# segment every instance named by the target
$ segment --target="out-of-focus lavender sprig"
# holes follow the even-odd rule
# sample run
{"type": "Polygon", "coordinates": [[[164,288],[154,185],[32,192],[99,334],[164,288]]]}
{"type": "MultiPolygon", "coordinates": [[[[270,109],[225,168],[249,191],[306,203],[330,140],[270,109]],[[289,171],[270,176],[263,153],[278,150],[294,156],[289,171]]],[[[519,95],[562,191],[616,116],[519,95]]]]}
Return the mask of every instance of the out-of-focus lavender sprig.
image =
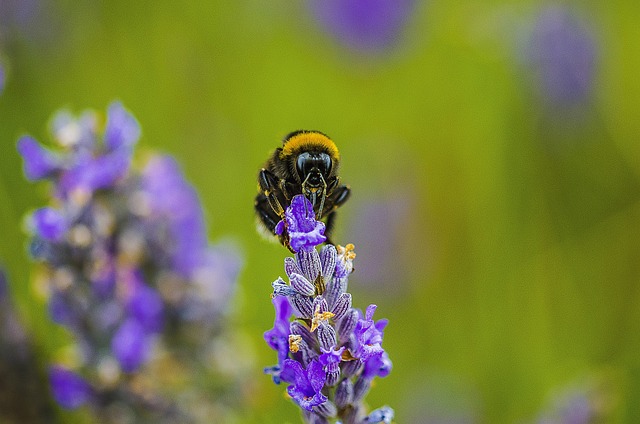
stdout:
{"type": "Polygon", "coordinates": [[[547,7],[542,10],[536,20],[528,47],[528,59],[536,74],[541,98],[551,106],[557,108],[569,108],[586,103],[593,92],[597,61],[596,48],[594,36],[589,27],[583,23],[571,9],[557,5],[547,7]]]}
{"type": "Polygon", "coordinates": [[[604,422],[609,422],[617,393],[616,385],[612,385],[607,376],[599,376],[564,388],[554,393],[547,407],[534,422],[538,424],[592,424],[604,422]]]}
{"type": "Polygon", "coordinates": [[[385,319],[374,321],[373,316],[377,305],[371,305],[363,312],[352,307],[352,295],[347,292],[348,278],[353,269],[354,245],[338,246],[326,245],[318,252],[315,247],[324,242],[324,223],[316,221],[311,204],[302,194],[294,197],[286,211],[281,230],[289,232],[290,244],[296,253],[294,257],[287,257],[284,264],[289,283],[280,278],[273,282],[273,302],[276,312],[275,326],[264,334],[265,340],[277,353],[277,364],[264,370],[278,384],[285,381],[288,385],[287,392],[300,408],[307,423],[321,423],[338,422],[343,424],[378,423],[391,423],[394,414],[392,409],[386,406],[367,414],[363,401],[375,376],[384,377],[391,371],[392,363],[382,346],[384,329],[387,324],[385,319]]]}
{"type": "Polygon", "coordinates": [[[347,47],[353,50],[368,53],[380,52],[389,49],[398,43],[400,36],[413,12],[416,4],[415,0],[309,0],[309,6],[314,16],[326,31],[347,47]]]}
{"type": "Polygon", "coordinates": [[[50,293],[49,308],[51,319],[71,331],[76,341],[77,359],[74,363],[51,366],[50,376],[54,397],[61,406],[71,409],[89,403],[104,422],[133,421],[199,422],[199,417],[222,420],[226,403],[239,386],[221,378],[212,359],[214,345],[226,337],[224,321],[241,264],[237,250],[225,245],[212,246],[208,241],[202,208],[195,190],[185,180],[176,162],[170,156],[152,156],[141,171],[132,167],[132,154],[141,133],[137,120],[116,101],[109,106],[103,131],[96,113],[86,112],[77,118],[67,112],[59,112],[52,121],[52,130],[58,149],[47,149],[28,135],[19,139],[18,149],[24,159],[25,175],[32,181],[47,180],[52,183],[52,205],[35,210],[28,219],[32,235],[31,254],[44,265],[50,293]],[[203,393],[195,382],[207,375],[206,386],[217,393],[203,393]]]}

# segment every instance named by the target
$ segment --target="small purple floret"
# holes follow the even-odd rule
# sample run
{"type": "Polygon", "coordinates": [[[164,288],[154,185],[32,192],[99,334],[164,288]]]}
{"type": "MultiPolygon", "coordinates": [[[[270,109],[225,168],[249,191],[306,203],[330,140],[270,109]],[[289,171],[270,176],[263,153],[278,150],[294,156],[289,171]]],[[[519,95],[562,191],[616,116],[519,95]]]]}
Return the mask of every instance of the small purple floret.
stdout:
{"type": "Polygon", "coordinates": [[[144,327],[145,331],[152,332],[159,332],[163,329],[164,318],[163,314],[164,310],[163,301],[160,295],[157,291],[141,282],[140,285],[135,288],[135,292],[129,301],[128,306],[128,313],[134,318],[144,327]]]}
{"type": "Polygon", "coordinates": [[[354,331],[358,344],[355,354],[355,356],[360,358],[364,362],[375,356],[381,355],[384,351],[381,345],[383,337],[383,330],[388,321],[385,318],[376,322],[373,321],[373,315],[377,306],[372,304],[367,308],[364,319],[360,319],[354,331]]]}
{"type": "Polygon", "coordinates": [[[49,370],[49,375],[53,396],[57,403],[64,408],[69,409],[74,409],[79,407],[89,401],[92,395],[92,390],[89,384],[79,375],[60,366],[52,366],[49,370]]]}
{"type": "Polygon", "coordinates": [[[68,229],[68,225],[64,215],[58,210],[48,207],[43,207],[34,212],[31,218],[36,234],[42,238],[49,241],[60,241],[64,236],[68,229]]]}
{"type": "Polygon", "coordinates": [[[276,317],[274,321],[274,327],[270,330],[264,333],[264,338],[268,345],[278,353],[278,364],[276,367],[265,369],[265,371],[273,376],[273,379],[276,384],[280,383],[279,371],[284,361],[287,357],[289,350],[289,342],[288,340],[290,332],[289,319],[294,312],[288,300],[285,296],[277,296],[271,299],[276,311],[276,317]]]}
{"type": "Polygon", "coordinates": [[[311,203],[303,194],[294,196],[290,205],[285,212],[286,227],[289,235],[289,243],[292,249],[296,252],[302,250],[309,251],[313,250],[316,246],[326,241],[325,230],[325,223],[315,220],[315,214],[311,203]]]}
{"type": "Polygon", "coordinates": [[[136,371],[147,359],[150,354],[150,349],[148,336],[143,327],[136,319],[127,319],[120,327],[113,337],[111,344],[111,348],[123,371],[130,373],[136,371]]]}
{"type": "Polygon", "coordinates": [[[29,136],[25,136],[19,139],[17,147],[18,151],[24,160],[24,171],[27,178],[32,181],[38,180],[47,177],[60,168],[60,160],[55,154],[41,146],[35,139],[29,136]]]}
{"type": "Polygon", "coordinates": [[[316,406],[325,402],[328,398],[320,392],[323,388],[326,378],[326,374],[321,363],[315,360],[311,362],[305,371],[299,362],[290,359],[286,359],[283,364],[282,370],[280,376],[282,380],[291,383],[287,390],[288,394],[305,410],[310,411],[316,406]]]}
{"type": "Polygon", "coordinates": [[[124,108],[120,102],[114,102],[109,106],[107,114],[107,120],[104,138],[104,142],[106,147],[111,150],[126,149],[131,149],[139,139],[141,131],[136,119],[129,113],[124,108]]]}

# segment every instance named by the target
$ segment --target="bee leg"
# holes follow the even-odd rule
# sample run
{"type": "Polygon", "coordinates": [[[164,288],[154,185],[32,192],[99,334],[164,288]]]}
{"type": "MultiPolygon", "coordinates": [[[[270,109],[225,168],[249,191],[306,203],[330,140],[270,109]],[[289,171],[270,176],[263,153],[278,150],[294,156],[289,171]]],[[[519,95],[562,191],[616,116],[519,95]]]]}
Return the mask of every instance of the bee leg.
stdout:
{"type": "Polygon", "coordinates": [[[258,178],[259,186],[263,196],[267,199],[270,206],[273,211],[280,217],[284,217],[284,210],[275,192],[279,185],[278,180],[271,172],[263,168],[260,172],[258,178]]]}
{"type": "MultiPolygon", "coordinates": [[[[256,196],[255,205],[255,210],[262,224],[271,234],[275,235],[275,228],[280,220],[280,218],[271,207],[268,198],[264,194],[260,193],[256,196]]],[[[279,242],[293,253],[295,253],[289,243],[289,236],[286,230],[281,235],[277,235],[279,242]]]]}
{"type": "Polygon", "coordinates": [[[346,185],[341,185],[343,186],[338,186],[332,194],[330,198],[330,204],[332,204],[334,209],[340,206],[346,202],[350,196],[351,192],[350,187],[346,185]]]}
{"type": "Polygon", "coordinates": [[[326,243],[333,244],[331,240],[331,234],[335,225],[336,209],[347,201],[350,196],[351,192],[350,188],[345,185],[337,187],[331,195],[327,200],[327,202],[331,207],[327,214],[325,234],[327,237],[326,243]]]}
{"type": "Polygon", "coordinates": [[[262,223],[272,234],[275,234],[275,228],[280,219],[273,209],[272,209],[267,197],[261,193],[256,196],[255,204],[255,208],[256,212],[262,223]]]}
{"type": "Polygon", "coordinates": [[[331,211],[327,216],[325,231],[326,240],[325,244],[334,244],[331,239],[331,233],[335,225],[335,221],[336,213],[335,211],[331,211]]]}
{"type": "Polygon", "coordinates": [[[331,193],[337,186],[339,182],[340,178],[337,176],[334,177],[328,180],[326,189],[327,193],[331,193]]]}

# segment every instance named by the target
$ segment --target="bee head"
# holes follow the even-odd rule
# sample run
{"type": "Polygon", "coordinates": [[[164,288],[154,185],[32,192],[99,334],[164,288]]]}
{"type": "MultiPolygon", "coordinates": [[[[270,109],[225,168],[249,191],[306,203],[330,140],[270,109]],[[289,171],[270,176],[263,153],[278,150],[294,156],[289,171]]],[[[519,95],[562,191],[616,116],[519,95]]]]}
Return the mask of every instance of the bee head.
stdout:
{"type": "Polygon", "coordinates": [[[296,170],[300,179],[306,187],[312,190],[317,189],[322,189],[326,184],[331,172],[332,166],[332,161],[330,155],[324,152],[303,152],[297,156],[296,163],[296,170]]]}

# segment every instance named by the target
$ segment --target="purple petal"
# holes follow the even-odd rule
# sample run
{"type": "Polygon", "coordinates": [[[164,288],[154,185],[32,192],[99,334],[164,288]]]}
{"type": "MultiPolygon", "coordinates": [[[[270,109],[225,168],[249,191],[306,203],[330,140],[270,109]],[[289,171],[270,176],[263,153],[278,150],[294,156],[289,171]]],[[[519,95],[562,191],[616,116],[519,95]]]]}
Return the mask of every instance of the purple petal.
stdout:
{"type": "Polygon", "coordinates": [[[46,207],[37,210],[32,214],[31,218],[36,234],[42,238],[49,241],[60,241],[64,236],[68,229],[68,224],[64,215],[59,211],[55,209],[46,207]]]}
{"type": "Polygon", "coordinates": [[[17,149],[24,161],[24,171],[28,179],[32,181],[41,179],[49,176],[54,172],[58,170],[60,166],[60,160],[54,153],[43,147],[33,138],[29,136],[24,136],[18,140],[17,149]]]}
{"type": "Polygon", "coordinates": [[[288,327],[289,323],[289,319],[293,313],[292,307],[286,297],[275,297],[272,301],[276,311],[276,323],[279,325],[283,325],[288,327]]]}
{"type": "Polygon", "coordinates": [[[289,318],[292,314],[293,310],[286,297],[282,296],[278,296],[271,299],[276,311],[276,317],[274,321],[274,327],[270,330],[264,333],[264,339],[270,347],[278,352],[278,364],[281,365],[283,361],[287,358],[289,350],[288,338],[290,333],[289,326],[289,318]]]}
{"type": "Polygon", "coordinates": [[[134,117],[126,111],[120,102],[114,102],[109,106],[106,127],[104,137],[104,142],[107,148],[112,151],[117,150],[122,148],[127,149],[131,149],[139,139],[141,131],[138,123],[134,117]]]}
{"type": "Polygon", "coordinates": [[[385,377],[391,372],[393,365],[386,352],[383,351],[380,355],[374,355],[365,361],[363,373],[362,375],[366,378],[373,378],[374,376],[385,377]]]}
{"type": "Polygon", "coordinates": [[[79,407],[89,401],[92,396],[92,390],[89,384],[79,375],[71,371],[59,366],[52,366],[49,370],[49,377],[52,390],[53,396],[57,403],[64,408],[69,409],[74,409],[79,407]]]}
{"type": "Polygon", "coordinates": [[[326,373],[323,368],[322,364],[318,361],[313,361],[309,364],[307,372],[309,381],[311,386],[316,393],[321,391],[324,385],[326,378],[326,373]]]}
{"type": "Polygon", "coordinates": [[[281,379],[286,382],[296,384],[296,385],[301,384],[306,385],[306,378],[304,375],[304,371],[301,364],[295,360],[289,359],[285,359],[282,364],[282,369],[280,373],[281,379]]]}
{"type": "Polygon", "coordinates": [[[161,332],[164,321],[164,306],[163,301],[160,295],[157,291],[143,283],[135,288],[135,292],[128,304],[128,311],[144,328],[147,332],[161,332]]]}
{"type": "Polygon", "coordinates": [[[111,348],[114,355],[120,364],[121,368],[126,372],[135,372],[147,359],[150,352],[150,343],[142,325],[138,323],[135,319],[127,319],[121,326],[115,334],[111,343],[111,348]]]}
{"type": "Polygon", "coordinates": [[[77,157],[73,167],[62,175],[59,186],[64,193],[68,193],[75,190],[81,190],[91,193],[97,190],[113,187],[117,181],[126,176],[131,162],[131,152],[118,151],[94,158],[92,157],[77,157]]]}
{"type": "Polygon", "coordinates": [[[276,235],[280,235],[283,234],[284,230],[285,223],[284,220],[280,220],[276,225],[274,232],[276,235]]]}
{"type": "Polygon", "coordinates": [[[377,305],[373,304],[371,304],[366,308],[365,318],[367,321],[371,321],[375,312],[377,305]]]}
{"type": "Polygon", "coordinates": [[[316,221],[312,205],[308,199],[302,195],[294,196],[290,205],[285,212],[285,217],[287,221],[287,229],[289,236],[289,243],[292,249],[297,252],[301,250],[309,251],[315,249],[313,248],[327,240],[324,235],[325,227],[324,223],[320,221],[316,221]]]}
{"type": "Polygon", "coordinates": [[[49,314],[51,318],[55,323],[66,326],[69,326],[73,324],[76,318],[76,313],[67,303],[62,296],[58,292],[54,292],[50,298],[47,305],[49,314]]]}

